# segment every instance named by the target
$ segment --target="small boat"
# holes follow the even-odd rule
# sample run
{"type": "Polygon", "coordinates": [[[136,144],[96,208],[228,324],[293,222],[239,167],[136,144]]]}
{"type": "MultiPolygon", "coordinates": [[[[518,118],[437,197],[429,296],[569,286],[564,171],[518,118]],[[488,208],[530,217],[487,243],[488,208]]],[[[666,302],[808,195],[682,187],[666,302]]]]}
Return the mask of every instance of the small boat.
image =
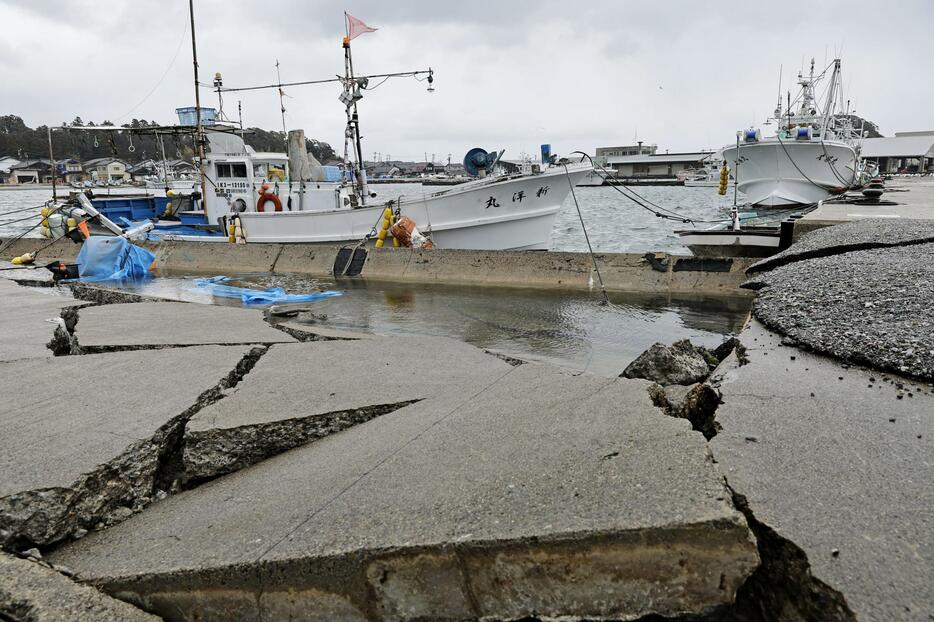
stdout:
{"type": "Polygon", "coordinates": [[[681,243],[688,247],[695,256],[705,258],[742,257],[768,257],[792,245],[793,220],[789,219],[775,225],[740,225],[740,211],[735,205],[731,211],[731,222],[725,225],[718,225],[708,229],[677,230],[673,233],[679,236],[681,243]]]}
{"type": "Polygon", "coordinates": [[[675,231],[683,245],[687,246],[695,256],[708,258],[713,257],[768,257],[781,250],[781,232],[779,227],[761,226],[745,226],[738,230],[734,230],[728,227],[724,228],[701,230],[687,230],[675,231]]]}
{"type": "Polygon", "coordinates": [[[813,59],[809,76],[798,75],[799,93],[793,102],[789,93],[787,106],[782,106],[781,95],[774,115],[779,127],[774,137],[763,138],[759,129],[752,128],[737,133],[736,145],[723,149],[724,158],[733,165],[733,172],[738,189],[752,205],[764,207],[789,207],[812,204],[847,191],[856,183],[859,142],[862,134],[853,128],[848,115],[834,114],[840,90],[840,59],[834,59],[827,89],[827,98],[820,108],[815,98],[815,88],[827,72],[815,77],[813,59]]]}
{"type": "MultiPolygon", "coordinates": [[[[719,187],[720,183],[720,170],[722,162],[717,160],[713,160],[703,168],[699,169],[687,169],[678,175],[684,182],[683,186],[690,187],[719,187]]],[[[728,180],[727,186],[732,186],[735,182],[731,176],[728,180]]]]}

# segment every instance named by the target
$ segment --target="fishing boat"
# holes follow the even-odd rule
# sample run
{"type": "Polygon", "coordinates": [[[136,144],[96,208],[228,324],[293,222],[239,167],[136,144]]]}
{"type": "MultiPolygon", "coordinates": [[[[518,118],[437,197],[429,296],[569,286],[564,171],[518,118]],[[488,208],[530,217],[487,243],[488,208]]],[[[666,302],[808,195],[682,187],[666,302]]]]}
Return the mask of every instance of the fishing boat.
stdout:
{"type": "Polygon", "coordinates": [[[798,74],[799,93],[793,101],[789,92],[785,106],[780,95],[774,114],[777,130],[775,136],[763,138],[760,129],[751,128],[738,132],[735,146],[724,148],[723,157],[731,164],[738,189],[753,206],[772,208],[808,205],[848,191],[857,181],[858,151],[862,133],[854,130],[848,115],[838,114],[837,106],[841,88],[840,59],[836,59],[821,75],[815,76],[813,59],[809,75],[798,74]],[[826,100],[820,105],[816,99],[816,84],[828,79],[826,100]]]}

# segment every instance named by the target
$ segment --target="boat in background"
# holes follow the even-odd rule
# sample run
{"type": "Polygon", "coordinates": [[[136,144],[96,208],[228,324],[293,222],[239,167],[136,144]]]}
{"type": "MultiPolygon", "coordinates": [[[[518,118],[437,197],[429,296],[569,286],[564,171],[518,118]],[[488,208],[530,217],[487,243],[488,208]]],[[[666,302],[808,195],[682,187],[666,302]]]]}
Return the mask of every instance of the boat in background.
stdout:
{"type": "Polygon", "coordinates": [[[858,155],[862,133],[853,127],[849,116],[837,113],[836,108],[841,89],[840,60],[836,58],[831,65],[826,100],[820,106],[815,99],[815,86],[823,80],[827,70],[815,77],[813,59],[809,76],[798,73],[799,94],[792,102],[789,92],[787,105],[783,106],[780,94],[774,117],[778,124],[775,137],[762,138],[760,130],[751,128],[737,133],[736,145],[723,149],[723,157],[732,164],[738,191],[744,194],[748,202],[755,206],[773,208],[809,205],[847,191],[858,182],[858,155]]]}
{"type": "MultiPolygon", "coordinates": [[[[723,163],[722,159],[716,159],[711,157],[703,168],[697,169],[687,169],[678,174],[678,178],[683,180],[685,187],[720,187],[721,174],[720,170],[723,163]]],[[[727,187],[735,185],[735,180],[730,176],[727,182],[727,187]]]]}

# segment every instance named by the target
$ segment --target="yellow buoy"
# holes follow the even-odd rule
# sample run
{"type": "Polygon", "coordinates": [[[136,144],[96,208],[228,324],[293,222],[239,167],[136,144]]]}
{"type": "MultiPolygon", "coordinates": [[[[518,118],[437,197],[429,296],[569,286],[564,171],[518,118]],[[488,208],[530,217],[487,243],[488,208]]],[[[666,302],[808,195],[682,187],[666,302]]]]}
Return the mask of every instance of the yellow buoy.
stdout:
{"type": "Polygon", "coordinates": [[[77,221],[73,218],[68,218],[66,222],[67,227],[68,231],[70,231],[74,230],[77,226],[77,221]]]}
{"type": "Polygon", "coordinates": [[[16,257],[12,259],[11,263],[15,265],[26,265],[34,263],[34,256],[30,253],[24,253],[23,255],[16,257]]]}
{"type": "Polygon", "coordinates": [[[380,229],[377,235],[377,240],[375,244],[376,248],[383,248],[393,216],[391,208],[386,208],[383,213],[383,217],[380,229]]]}

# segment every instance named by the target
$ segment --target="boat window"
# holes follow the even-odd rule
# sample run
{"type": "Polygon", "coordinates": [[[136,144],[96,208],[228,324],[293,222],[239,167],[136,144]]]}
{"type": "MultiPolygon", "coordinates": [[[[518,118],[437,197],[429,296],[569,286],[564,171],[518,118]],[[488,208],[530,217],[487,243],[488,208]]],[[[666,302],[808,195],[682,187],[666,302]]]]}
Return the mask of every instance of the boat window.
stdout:
{"type": "Polygon", "coordinates": [[[267,172],[267,167],[266,163],[254,163],[254,177],[259,178],[266,178],[267,172]]]}
{"type": "Polygon", "coordinates": [[[217,166],[217,174],[218,178],[247,178],[247,171],[245,163],[219,163],[217,166]]]}

